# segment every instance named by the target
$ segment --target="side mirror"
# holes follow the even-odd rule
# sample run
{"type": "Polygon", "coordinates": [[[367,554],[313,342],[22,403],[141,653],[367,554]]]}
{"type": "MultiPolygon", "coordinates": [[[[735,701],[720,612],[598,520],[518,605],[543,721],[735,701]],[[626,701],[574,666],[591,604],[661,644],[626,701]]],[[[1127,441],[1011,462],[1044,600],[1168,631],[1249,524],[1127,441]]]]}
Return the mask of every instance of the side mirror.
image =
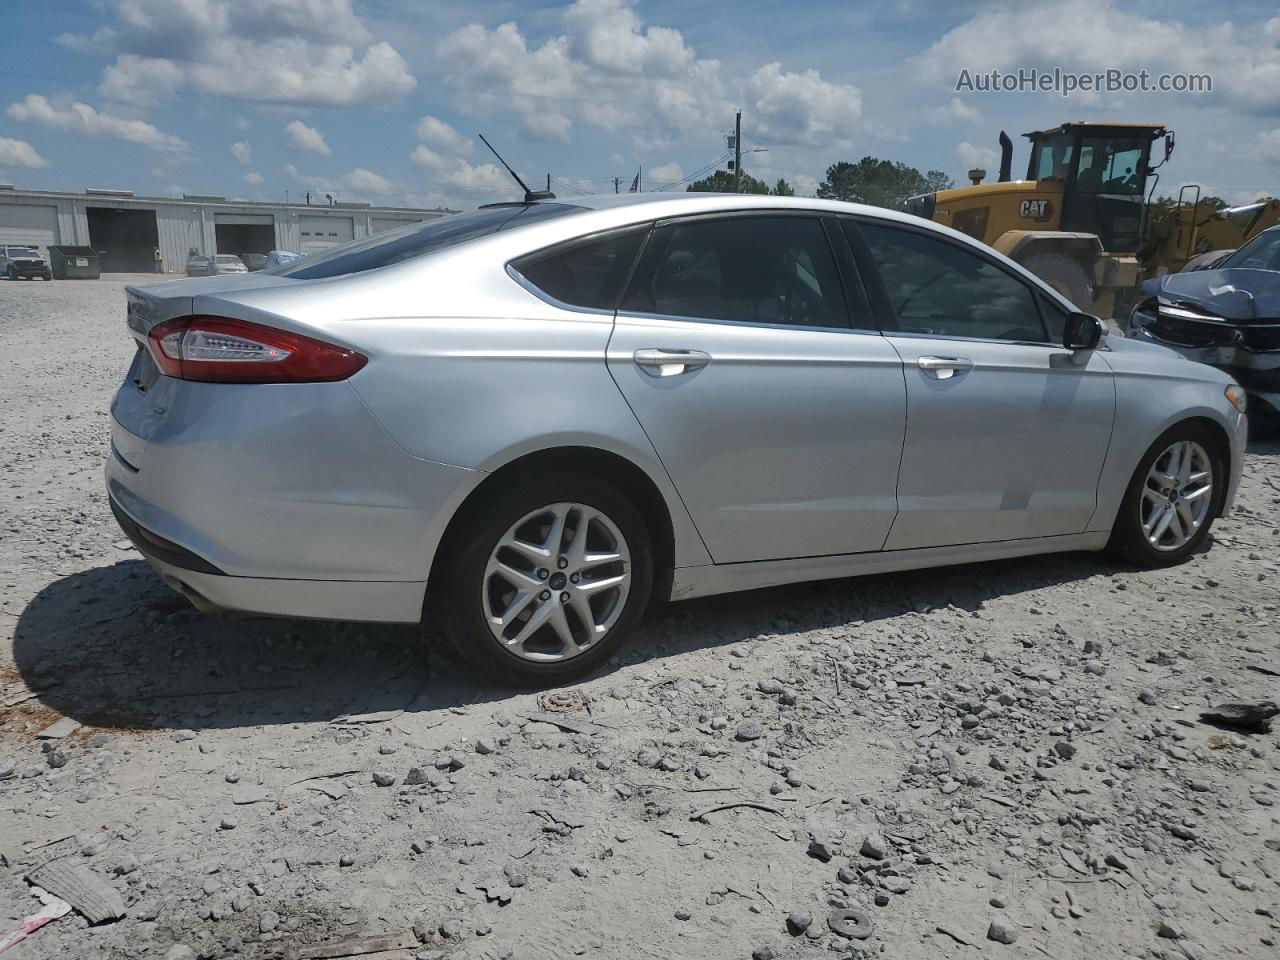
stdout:
{"type": "Polygon", "coordinates": [[[1067,317],[1064,329],[1063,346],[1072,352],[1095,350],[1099,344],[1105,331],[1105,326],[1102,320],[1095,316],[1081,312],[1073,312],[1067,317]]]}

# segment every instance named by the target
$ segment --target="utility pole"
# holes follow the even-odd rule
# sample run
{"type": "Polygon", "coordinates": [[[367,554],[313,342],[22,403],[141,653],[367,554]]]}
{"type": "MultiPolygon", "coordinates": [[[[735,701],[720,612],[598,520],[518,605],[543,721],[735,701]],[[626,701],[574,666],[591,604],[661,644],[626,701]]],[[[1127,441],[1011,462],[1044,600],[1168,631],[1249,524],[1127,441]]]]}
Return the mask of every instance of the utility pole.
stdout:
{"type": "Polygon", "coordinates": [[[620,177],[614,176],[613,180],[615,187],[615,194],[618,194],[620,191],[620,177]]]}
{"type": "Polygon", "coordinates": [[[741,149],[741,111],[737,111],[735,119],[735,136],[734,140],[735,154],[734,177],[734,193],[740,193],[741,161],[742,150],[741,149]]]}

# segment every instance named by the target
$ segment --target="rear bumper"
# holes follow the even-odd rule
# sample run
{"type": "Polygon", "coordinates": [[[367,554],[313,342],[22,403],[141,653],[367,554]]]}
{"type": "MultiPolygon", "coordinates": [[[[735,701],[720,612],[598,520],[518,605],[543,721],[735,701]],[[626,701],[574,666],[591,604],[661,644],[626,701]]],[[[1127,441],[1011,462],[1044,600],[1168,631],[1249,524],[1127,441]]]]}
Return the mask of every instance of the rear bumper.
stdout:
{"type": "Polygon", "coordinates": [[[125,532],[167,582],[203,606],[309,618],[408,622],[418,620],[435,548],[453,511],[485,474],[409,456],[388,437],[348,384],[224,385],[180,382],[160,377],[145,394],[126,380],[112,406],[112,451],[105,469],[107,491],[125,532]]]}
{"type": "Polygon", "coordinates": [[[426,584],[421,582],[323,581],[238,577],[204,573],[176,567],[142,551],[144,556],[166,584],[184,596],[203,612],[230,610],[296,618],[352,621],[412,623],[420,619],[426,584]]]}

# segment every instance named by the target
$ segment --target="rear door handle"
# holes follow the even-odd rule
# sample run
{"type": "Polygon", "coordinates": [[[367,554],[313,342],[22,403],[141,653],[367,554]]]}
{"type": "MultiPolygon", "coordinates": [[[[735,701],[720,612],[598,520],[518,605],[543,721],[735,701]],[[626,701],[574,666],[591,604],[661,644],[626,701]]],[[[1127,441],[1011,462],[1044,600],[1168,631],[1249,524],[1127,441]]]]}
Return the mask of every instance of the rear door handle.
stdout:
{"type": "Polygon", "coordinates": [[[918,358],[917,362],[920,369],[930,373],[937,379],[949,379],[958,371],[967,371],[973,369],[974,365],[973,361],[967,358],[950,357],[924,356],[918,358]]]}
{"type": "Polygon", "coordinates": [[[633,360],[643,371],[651,376],[660,378],[680,375],[692,372],[708,365],[712,358],[710,354],[699,350],[680,350],[653,348],[637,349],[633,355],[633,360]]]}

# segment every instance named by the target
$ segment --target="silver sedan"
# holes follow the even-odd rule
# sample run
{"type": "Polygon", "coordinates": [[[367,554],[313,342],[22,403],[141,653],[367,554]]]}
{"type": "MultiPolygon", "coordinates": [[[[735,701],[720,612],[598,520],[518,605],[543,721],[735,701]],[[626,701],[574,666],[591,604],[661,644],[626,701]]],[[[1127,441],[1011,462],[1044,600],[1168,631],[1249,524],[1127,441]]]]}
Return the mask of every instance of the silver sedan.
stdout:
{"type": "Polygon", "coordinates": [[[331,619],[419,622],[444,630],[475,661],[516,683],[556,683],[597,667],[616,650],[652,598],[678,599],[805,580],[1108,547],[1144,567],[1177,563],[1199,548],[1235,495],[1246,436],[1243,393],[1228,375],[1158,347],[1116,337],[1012,261],[952,230],[882,209],[795,198],[693,194],[617,196],[496,205],[375,235],[262,272],[129,288],[127,326],[139,349],[115,400],[107,488],[119,523],[165,581],[201,607],[331,619]]]}

